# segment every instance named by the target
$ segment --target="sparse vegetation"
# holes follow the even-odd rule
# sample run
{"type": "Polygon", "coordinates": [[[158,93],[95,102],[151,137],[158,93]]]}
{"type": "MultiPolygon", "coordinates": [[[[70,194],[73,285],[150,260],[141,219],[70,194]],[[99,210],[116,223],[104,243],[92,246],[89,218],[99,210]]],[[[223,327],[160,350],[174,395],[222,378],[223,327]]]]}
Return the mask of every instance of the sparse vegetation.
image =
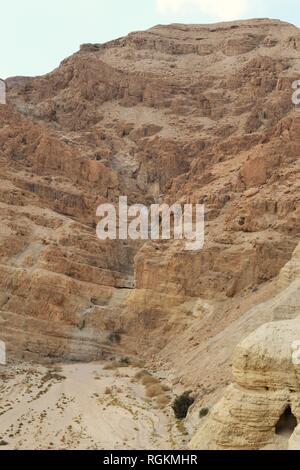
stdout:
{"type": "Polygon", "coordinates": [[[142,379],[141,381],[144,386],[150,385],[151,384],[155,384],[159,383],[159,381],[156,377],[149,375],[145,375],[142,379]]]}
{"type": "Polygon", "coordinates": [[[42,383],[45,383],[53,380],[54,381],[60,382],[65,380],[66,378],[66,377],[54,371],[49,370],[41,379],[42,383]]]}
{"type": "Polygon", "coordinates": [[[118,331],[114,331],[109,334],[108,339],[111,343],[114,343],[119,344],[121,341],[121,333],[118,331]]]}
{"type": "Polygon", "coordinates": [[[158,396],[157,396],[156,400],[157,402],[162,408],[169,404],[170,400],[171,399],[167,396],[168,395],[162,394],[158,396]]]}
{"type": "Polygon", "coordinates": [[[112,361],[108,363],[104,366],[104,370],[115,370],[119,368],[131,366],[131,362],[130,358],[126,357],[123,358],[119,359],[118,361],[116,360],[112,361]]]}
{"type": "Polygon", "coordinates": [[[122,358],[120,360],[120,366],[122,366],[126,367],[130,365],[131,365],[131,361],[130,358],[126,357],[122,358]]]}
{"type": "Polygon", "coordinates": [[[134,377],[136,380],[140,380],[142,379],[146,376],[151,376],[151,375],[148,371],[144,370],[140,370],[142,371],[137,372],[134,377]]]}
{"type": "Polygon", "coordinates": [[[209,408],[207,407],[203,407],[199,412],[199,418],[202,418],[208,415],[209,413],[209,408]]]}
{"type": "Polygon", "coordinates": [[[186,391],[181,395],[176,397],[173,403],[172,404],[172,408],[174,412],[176,418],[181,420],[182,419],[186,418],[189,409],[192,404],[193,404],[195,400],[196,399],[191,396],[191,392],[190,391],[186,391]]]}

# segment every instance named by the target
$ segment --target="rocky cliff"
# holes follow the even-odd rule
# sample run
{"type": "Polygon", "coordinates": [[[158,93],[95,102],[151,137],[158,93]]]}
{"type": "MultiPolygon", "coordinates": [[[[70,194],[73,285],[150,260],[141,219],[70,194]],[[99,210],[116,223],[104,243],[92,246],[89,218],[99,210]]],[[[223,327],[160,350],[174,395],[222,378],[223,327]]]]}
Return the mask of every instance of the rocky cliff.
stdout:
{"type": "MultiPolygon", "coordinates": [[[[7,80],[8,104],[0,107],[0,315],[1,337],[14,354],[41,359],[94,359],[116,352],[139,357],[168,372],[175,380],[194,388],[200,402],[214,401],[229,380],[232,351],[242,338],[266,321],[296,316],[299,306],[294,303],[293,285],[289,280],[291,263],[280,276],[287,289],[278,294],[277,276],[290,260],[299,240],[299,182],[300,118],[291,101],[292,83],[300,74],[300,32],[295,26],[265,19],[212,25],[181,25],[159,26],[104,44],[86,44],[48,75],[34,78],[17,77],[7,80]],[[100,242],[96,237],[96,207],[103,202],[116,202],[119,195],[127,195],[130,202],[150,204],[157,201],[205,203],[206,213],[206,241],[202,252],[186,252],[181,242],[100,242]],[[274,294],[282,296],[287,309],[282,312],[274,294]]],[[[266,437],[282,407],[281,401],[267,426],[266,437]]]]}

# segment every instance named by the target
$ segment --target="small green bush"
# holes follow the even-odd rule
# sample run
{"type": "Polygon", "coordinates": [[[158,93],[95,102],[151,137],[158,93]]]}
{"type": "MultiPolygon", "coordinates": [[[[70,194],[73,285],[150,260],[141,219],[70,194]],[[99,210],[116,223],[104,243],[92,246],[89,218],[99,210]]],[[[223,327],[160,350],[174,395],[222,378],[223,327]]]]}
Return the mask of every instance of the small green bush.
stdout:
{"type": "Polygon", "coordinates": [[[191,396],[191,391],[186,391],[188,392],[185,392],[181,395],[176,397],[173,403],[172,404],[172,408],[177,419],[182,419],[186,418],[189,409],[192,404],[193,404],[195,400],[196,399],[191,396]]]}

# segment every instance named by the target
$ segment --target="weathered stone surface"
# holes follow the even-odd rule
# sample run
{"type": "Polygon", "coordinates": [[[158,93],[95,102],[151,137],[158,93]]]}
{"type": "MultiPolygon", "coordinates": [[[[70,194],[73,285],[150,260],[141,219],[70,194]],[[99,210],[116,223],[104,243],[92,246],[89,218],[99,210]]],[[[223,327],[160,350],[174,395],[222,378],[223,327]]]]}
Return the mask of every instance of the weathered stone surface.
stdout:
{"type": "MultiPolygon", "coordinates": [[[[295,342],[300,340],[300,317],[290,320],[278,321],[264,324],[238,345],[234,353],[233,366],[233,373],[234,383],[226,390],[223,398],[215,407],[191,442],[190,447],[197,449],[260,449],[267,446],[277,448],[287,448],[287,440],[293,432],[295,428],[278,431],[276,427],[281,417],[286,410],[290,410],[298,423],[300,419],[299,399],[300,395],[300,366],[293,356],[293,346],[295,342]]],[[[298,316],[300,311],[299,244],[292,259],[281,272],[278,281],[279,288],[283,289],[272,302],[267,303],[262,306],[275,316],[290,318],[298,316]],[[291,284],[287,284],[287,277],[291,284]]],[[[289,448],[295,448],[298,444],[298,433],[296,429],[289,443],[289,448]]]]}

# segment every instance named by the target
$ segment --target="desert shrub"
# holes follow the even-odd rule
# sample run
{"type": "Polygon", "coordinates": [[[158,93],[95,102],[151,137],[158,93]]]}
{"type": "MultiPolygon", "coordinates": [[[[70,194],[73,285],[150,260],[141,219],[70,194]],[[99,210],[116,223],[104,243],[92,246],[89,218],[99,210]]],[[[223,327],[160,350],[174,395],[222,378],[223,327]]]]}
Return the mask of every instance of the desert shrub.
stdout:
{"type": "Polygon", "coordinates": [[[116,361],[112,361],[110,362],[103,367],[103,370],[114,370],[118,368],[119,367],[119,363],[116,361]]]}
{"type": "Polygon", "coordinates": [[[130,365],[131,363],[131,362],[130,358],[126,357],[122,357],[124,358],[121,358],[119,363],[121,367],[126,367],[130,365]]]}
{"type": "Polygon", "coordinates": [[[59,382],[65,380],[66,378],[66,377],[60,374],[50,370],[48,370],[48,372],[43,376],[41,380],[43,384],[44,383],[49,382],[49,381],[54,380],[59,382]]]}
{"type": "Polygon", "coordinates": [[[186,392],[185,392],[181,395],[176,397],[173,403],[172,404],[172,408],[177,419],[182,419],[186,418],[188,411],[190,407],[194,402],[196,400],[189,394],[192,393],[188,391],[186,392]]]}
{"type": "Polygon", "coordinates": [[[115,370],[119,368],[121,368],[128,367],[131,363],[130,358],[124,357],[117,361],[115,360],[110,362],[103,367],[103,370],[115,370]]]}
{"type": "Polygon", "coordinates": [[[146,376],[151,376],[151,375],[148,371],[144,370],[140,370],[142,371],[137,372],[134,377],[136,380],[140,380],[142,379],[146,376]]]}
{"type": "Polygon", "coordinates": [[[146,395],[148,398],[152,398],[157,397],[163,393],[161,386],[157,384],[151,384],[146,387],[146,395]]]}
{"type": "Polygon", "coordinates": [[[158,396],[157,396],[156,400],[158,404],[162,406],[163,407],[169,404],[170,400],[170,399],[167,395],[163,394],[162,394],[158,396]]]}
{"type": "Polygon", "coordinates": [[[155,384],[159,383],[159,381],[156,377],[149,375],[145,375],[142,379],[142,384],[146,386],[146,385],[155,384]]]}
{"type": "Polygon", "coordinates": [[[199,412],[199,418],[202,418],[208,415],[209,413],[209,408],[205,407],[203,407],[199,412]]]}
{"type": "Polygon", "coordinates": [[[49,366],[48,365],[48,369],[55,373],[61,373],[63,370],[62,366],[54,364],[49,366]]]}

